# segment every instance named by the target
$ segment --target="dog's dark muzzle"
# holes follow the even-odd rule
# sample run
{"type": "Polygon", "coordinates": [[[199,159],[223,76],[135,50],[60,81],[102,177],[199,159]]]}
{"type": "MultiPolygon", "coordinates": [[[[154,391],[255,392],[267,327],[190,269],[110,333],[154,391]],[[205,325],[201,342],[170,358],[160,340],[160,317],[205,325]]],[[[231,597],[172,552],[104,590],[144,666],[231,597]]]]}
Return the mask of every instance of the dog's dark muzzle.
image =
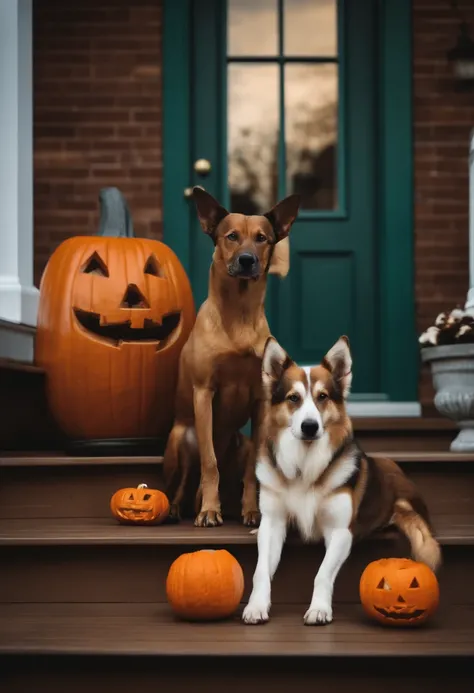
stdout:
{"type": "Polygon", "coordinates": [[[258,258],[254,253],[244,252],[237,255],[229,268],[229,272],[233,277],[256,278],[260,275],[260,263],[258,258]]]}

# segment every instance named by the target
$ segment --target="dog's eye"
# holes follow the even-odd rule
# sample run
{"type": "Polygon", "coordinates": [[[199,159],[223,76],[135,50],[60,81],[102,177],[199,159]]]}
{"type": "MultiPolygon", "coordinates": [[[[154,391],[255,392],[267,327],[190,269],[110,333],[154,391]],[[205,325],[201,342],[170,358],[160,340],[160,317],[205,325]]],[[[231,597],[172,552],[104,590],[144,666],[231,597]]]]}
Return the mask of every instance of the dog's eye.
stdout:
{"type": "Polygon", "coordinates": [[[257,243],[261,243],[266,242],[267,238],[263,233],[258,233],[256,237],[256,241],[257,243]]]}
{"type": "Polygon", "coordinates": [[[322,401],[326,400],[328,396],[327,393],[323,392],[319,392],[317,397],[318,401],[322,401]]]}
{"type": "Polygon", "coordinates": [[[289,395],[287,399],[292,402],[296,403],[299,402],[300,398],[300,395],[296,393],[293,393],[289,395]]]}
{"type": "Polygon", "coordinates": [[[238,239],[238,235],[235,231],[231,231],[226,237],[228,240],[233,241],[237,241],[238,239]]]}

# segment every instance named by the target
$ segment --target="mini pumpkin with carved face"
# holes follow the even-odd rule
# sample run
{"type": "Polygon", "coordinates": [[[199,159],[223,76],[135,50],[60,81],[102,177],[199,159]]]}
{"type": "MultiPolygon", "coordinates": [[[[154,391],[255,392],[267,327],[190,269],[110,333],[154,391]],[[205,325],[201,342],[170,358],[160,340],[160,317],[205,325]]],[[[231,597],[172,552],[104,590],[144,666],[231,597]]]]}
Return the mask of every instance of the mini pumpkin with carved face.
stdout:
{"type": "Polygon", "coordinates": [[[365,568],[360,581],[360,594],[361,602],[367,615],[386,625],[395,626],[415,626],[424,623],[437,609],[439,601],[439,586],[436,576],[429,567],[424,564],[408,559],[390,558],[372,562],[365,568]]]}
{"type": "Polygon", "coordinates": [[[48,401],[53,414],[62,430],[73,439],[147,438],[166,436],[172,423],[174,398],[180,353],[194,323],[195,311],[190,283],[178,258],[169,247],[157,241],[134,237],[125,201],[116,189],[102,190],[102,235],[92,237],[82,236],[69,238],[58,247],[49,260],[41,281],[35,360],[46,371],[48,401]]]}
{"type": "Polygon", "coordinates": [[[141,484],[136,488],[126,488],[118,490],[112,497],[110,502],[110,506],[113,516],[122,524],[135,524],[139,525],[154,524],[158,524],[164,521],[169,513],[169,501],[164,493],[156,489],[149,489],[146,484],[141,484]]]}

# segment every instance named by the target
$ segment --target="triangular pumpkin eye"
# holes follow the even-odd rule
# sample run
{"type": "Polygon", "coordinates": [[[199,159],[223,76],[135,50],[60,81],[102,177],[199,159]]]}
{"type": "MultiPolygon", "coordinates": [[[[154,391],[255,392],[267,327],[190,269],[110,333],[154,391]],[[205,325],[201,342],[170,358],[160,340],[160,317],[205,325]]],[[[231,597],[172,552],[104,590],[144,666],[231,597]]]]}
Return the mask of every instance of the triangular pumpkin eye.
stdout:
{"type": "Polygon", "coordinates": [[[94,252],[80,270],[84,273],[100,275],[100,276],[109,277],[109,272],[107,267],[103,260],[100,257],[97,252],[94,252]]]}
{"type": "Polygon", "coordinates": [[[419,588],[419,584],[417,579],[415,576],[412,581],[409,587],[412,588],[419,588]]]}
{"type": "Polygon", "coordinates": [[[131,493],[128,500],[133,501],[134,499],[133,493],[132,495],[131,493]]]}
{"type": "Polygon", "coordinates": [[[158,262],[156,257],[152,254],[148,259],[145,265],[144,272],[145,274],[149,274],[154,276],[161,277],[162,273],[158,262]]]}
{"type": "Polygon", "coordinates": [[[391,589],[389,584],[388,583],[385,579],[386,578],[382,578],[378,584],[377,587],[377,589],[389,590],[391,589]]]}
{"type": "Polygon", "coordinates": [[[143,496],[143,500],[146,501],[150,499],[151,498],[151,494],[148,494],[148,493],[143,496]]]}

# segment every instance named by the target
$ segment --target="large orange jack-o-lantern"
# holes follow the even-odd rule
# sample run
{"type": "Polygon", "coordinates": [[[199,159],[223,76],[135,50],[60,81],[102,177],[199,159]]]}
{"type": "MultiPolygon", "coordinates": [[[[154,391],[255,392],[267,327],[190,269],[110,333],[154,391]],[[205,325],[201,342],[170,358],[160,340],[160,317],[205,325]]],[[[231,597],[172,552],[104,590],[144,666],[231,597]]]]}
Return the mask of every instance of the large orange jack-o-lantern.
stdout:
{"type": "Polygon", "coordinates": [[[73,440],[158,438],[166,436],[172,424],[179,355],[194,323],[195,311],[191,288],[185,272],[174,252],[162,242],[135,237],[127,205],[117,188],[107,188],[100,192],[101,212],[100,232],[98,237],[82,236],[69,238],[58,247],[49,260],[41,281],[35,360],[46,371],[48,401],[53,414],[63,431],[73,440]]]}
{"type": "Polygon", "coordinates": [[[360,580],[360,594],[361,602],[367,615],[385,625],[396,626],[415,626],[424,623],[437,609],[439,602],[439,586],[436,576],[428,566],[410,559],[398,558],[376,560],[365,568],[360,580]]]}

